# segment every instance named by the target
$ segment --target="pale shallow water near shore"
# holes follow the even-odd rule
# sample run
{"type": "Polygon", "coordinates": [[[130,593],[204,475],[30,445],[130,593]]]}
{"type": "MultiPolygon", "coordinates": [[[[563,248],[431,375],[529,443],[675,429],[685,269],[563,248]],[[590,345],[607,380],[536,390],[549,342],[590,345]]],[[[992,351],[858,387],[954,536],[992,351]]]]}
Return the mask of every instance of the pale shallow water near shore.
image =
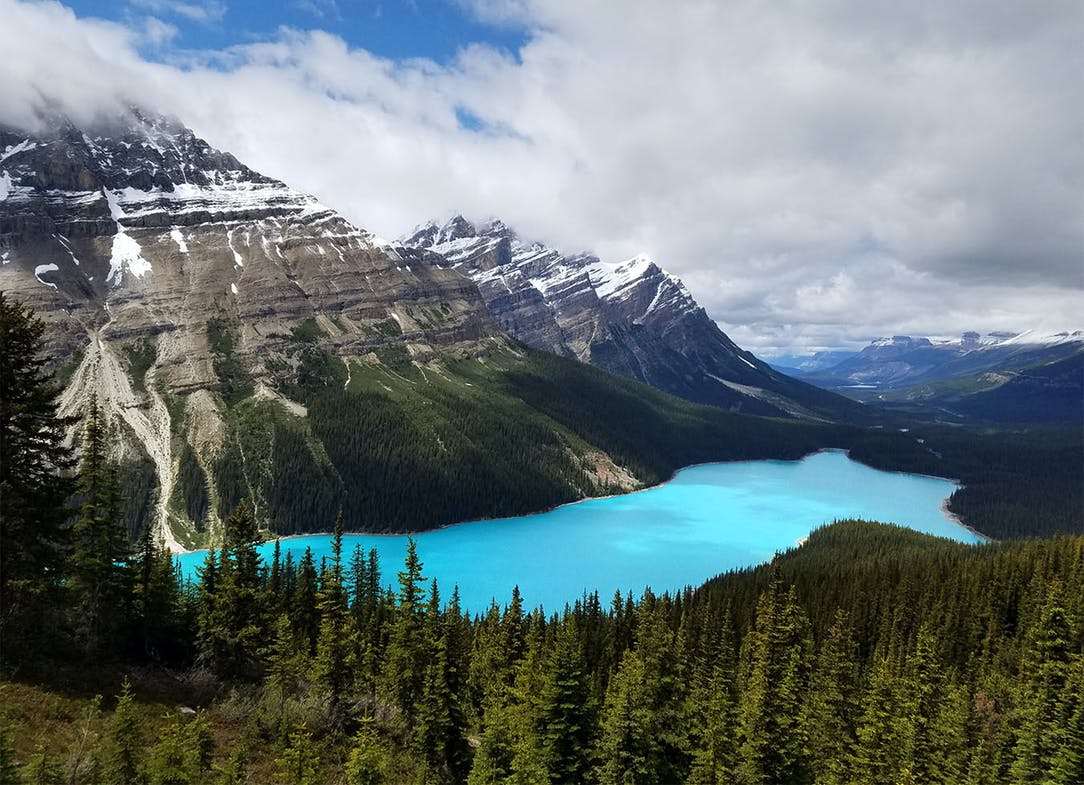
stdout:
{"type": "MultiPolygon", "coordinates": [[[[527,607],[540,605],[552,612],[597,588],[605,604],[616,590],[638,594],[648,585],[658,593],[698,584],[723,571],[762,563],[806,537],[812,529],[837,519],[860,518],[901,524],[921,531],[971,544],[983,539],[947,515],[942,503],[958,486],[947,479],[874,470],[851,460],[841,451],[824,451],[797,461],[758,461],[706,464],[682,470],[666,483],[637,493],[584,501],[534,515],[466,523],[414,535],[426,578],[436,577],[445,599],[458,584],[464,608],[481,613],[493,599],[503,605],[509,600],[513,586],[518,584],[527,607]]],[[[385,583],[392,584],[405,556],[407,536],[349,534],[344,537],[344,554],[349,555],[356,545],[378,549],[385,583]]],[[[284,557],[288,549],[296,559],[310,546],[316,559],[330,555],[330,538],[323,534],[280,539],[284,557]]],[[[193,576],[205,557],[205,551],[177,556],[185,575],[193,576]]],[[[264,559],[271,559],[273,542],[259,546],[264,559]]]]}

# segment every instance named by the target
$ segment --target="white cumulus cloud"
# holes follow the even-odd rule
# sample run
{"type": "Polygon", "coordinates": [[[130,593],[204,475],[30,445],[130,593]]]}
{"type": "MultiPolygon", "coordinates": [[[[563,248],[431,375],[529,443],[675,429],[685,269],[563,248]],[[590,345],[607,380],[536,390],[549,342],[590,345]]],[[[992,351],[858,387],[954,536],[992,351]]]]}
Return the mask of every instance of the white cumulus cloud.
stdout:
{"type": "MultiPolygon", "coordinates": [[[[169,28],[142,29],[77,17],[61,5],[0,0],[9,40],[0,71],[0,121],[28,124],[44,99],[58,101],[79,120],[133,100],[176,115],[213,143],[267,174],[314,193],[358,223],[385,236],[397,236],[422,220],[461,211],[470,217],[500,216],[523,233],[568,250],[592,249],[611,260],[645,250],[685,282],[732,337],[755,351],[837,345],[900,332],[950,334],[972,329],[1078,328],[1084,273],[1084,103],[1080,99],[1084,6],[1075,0],[915,0],[905,3],[806,2],[597,0],[461,0],[482,21],[526,27],[529,42],[513,55],[481,45],[465,47],[452,62],[390,61],[349,46],[333,33],[284,29],[272,39],[214,52],[159,52],[154,64],[139,55],[141,37],[169,43],[169,28]]],[[[150,12],[191,5],[212,15],[221,4],[137,0],[150,12]]]]}

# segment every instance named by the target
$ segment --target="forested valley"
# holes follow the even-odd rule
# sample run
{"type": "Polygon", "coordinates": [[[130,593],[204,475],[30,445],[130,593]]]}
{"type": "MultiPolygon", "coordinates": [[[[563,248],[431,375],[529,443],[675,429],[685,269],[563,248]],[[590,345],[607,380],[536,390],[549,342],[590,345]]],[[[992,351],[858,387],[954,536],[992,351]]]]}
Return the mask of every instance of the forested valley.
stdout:
{"type": "Polygon", "coordinates": [[[36,353],[41,323],[7,318],[3,369],[3,523],[0,538],[0,783],[469,783],[921,783],[1084,783],[1084,537],[1071,535],[969,546],[869,522],[838,522],[761,567],[727,575],[675,594],[582,598],[564,609],[525,609],[517,593],[487,609],[461,608],[454,588],[426,581],[423,554],[411,547],[405,565],[381,565],[373,552],[342,553],[340,516],[332,559],[258,557],[259,526],[244,500],[227,516],[223,545],[209,553],[198,585],[183,581],[146,526],[133,550],[119,512],[123,502],[96,406],[89,405],[78,468],[62,443],[66,424],[55,416],[55,393],[36,353]]]}

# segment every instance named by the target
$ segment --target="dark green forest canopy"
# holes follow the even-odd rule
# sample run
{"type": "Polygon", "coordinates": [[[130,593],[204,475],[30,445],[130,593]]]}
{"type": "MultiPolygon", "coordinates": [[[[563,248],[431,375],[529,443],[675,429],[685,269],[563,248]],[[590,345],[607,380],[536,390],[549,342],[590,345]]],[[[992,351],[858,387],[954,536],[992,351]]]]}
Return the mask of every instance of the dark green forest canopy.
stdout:
{"type": "MultiPolygon", "coordinates": [[[[425,580],[423,553],[410,552],[393,593],[383,591],[374,553],[341,554],[322,564],[254,561],[252,517],[242,508],[231,516],[228,548],[209,561],[202,588],[175,586],[165,637],[174,639],[167,661],[123,645],[88,668],[78,643],[55,648],[47,660],[21,664],[19,680],[0,683],[4,694],[20,698],[0,708],[9,760],[29,771],[45,762],[86,773],[94,760],[116,774],[121,763],[150,781],[216,782],[231,766],[247,782],[375,782],[496,783],[520,776],[538,782],[663,783],[871,782],[978,783],[1078,783],[1084,745],[1084,536],[969,546],[886,525],[844,521],[814,532],[807,543],[756,569],[725,574],[695,590],[605,601],[591,595],[552,616],[523,608],[517,594],[474,618],[461,614],[456,597],[425,580]],[[114,711],[84,713],[94,692],[115,694],[123,672],[135,677],[114,711]],[[38,704],[42,695],[66,695],[66,713],[51,717],[38,704]],[[86,731],[86,753],[76,765],[69,749],[86,731]],[[284,779],[283,771],[301,764],[312,779],[284,779]],[[176,705],[195,706],[196,715],[178,714],[176,705]],[[47,737],[44,760],[33,744],[47,737]],[[168,663],[171,679],[156,675],[168,663]]],[[[134,640],[147,631],[138,614],[131,621],[134,640]]]]}
{"type": "MultiPolygon", "coordinates": [[[[961,479],[965,487],[952,498],[951,509],[971,526],[994,538],[1084,531],[1084,501],[1080,479],[1084,471],[1084,446],[1075,430],[991,431],[921,424],[876,428],[753,417],[693,404],[573,361],[520,347],[426,371],[408,362],[394,371],[381,364],[353,364],[349,385],[299,382],[285,385],[284,393],[308,406],[309,417],[299,420],[271,401],[244,400],[229,409],[229,445],[213,466],[221,516],[255,488],[273,532],[322,531],[341,506],[348,531],[412,531],[467,520],[532,513],[582,497],[613,491],[591,480],[573,459],[600,450],[649,485],[667,480],[680,467],[702,462],[751,459],[795,459],[824,447],[847,448],[854,458],[875,467],[961,479]],[[272,468],[264,477],[246,477],[240,451],[242,443],[266,451],[272,468]]],[[[200,499],[207,480],[197,470],[182,478],[188,509],[207,509],[200,499]]]]}

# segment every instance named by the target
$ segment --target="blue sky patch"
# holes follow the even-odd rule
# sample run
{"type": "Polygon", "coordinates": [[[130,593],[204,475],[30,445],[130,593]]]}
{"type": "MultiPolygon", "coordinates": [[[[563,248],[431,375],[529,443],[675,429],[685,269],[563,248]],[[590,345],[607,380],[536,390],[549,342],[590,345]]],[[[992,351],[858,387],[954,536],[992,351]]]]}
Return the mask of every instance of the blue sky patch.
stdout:
{"type": "Polygon", "coordinates": [[[362,48],[378,56],[396,60],[427,58],[445,64],[469,44],[485,44],[516,56],[529,37],[525,29],[481,23],[455,0],[292,0],[273,2],[250,0],[67,0],[67,4],[80,16],[101,18],[134,25],[152,16],[178,29],[170,45],[183,50],[213,50],[274,38],[282,26],[305,30],[320,29],[342,37],[351,48],[362,48]]]}

